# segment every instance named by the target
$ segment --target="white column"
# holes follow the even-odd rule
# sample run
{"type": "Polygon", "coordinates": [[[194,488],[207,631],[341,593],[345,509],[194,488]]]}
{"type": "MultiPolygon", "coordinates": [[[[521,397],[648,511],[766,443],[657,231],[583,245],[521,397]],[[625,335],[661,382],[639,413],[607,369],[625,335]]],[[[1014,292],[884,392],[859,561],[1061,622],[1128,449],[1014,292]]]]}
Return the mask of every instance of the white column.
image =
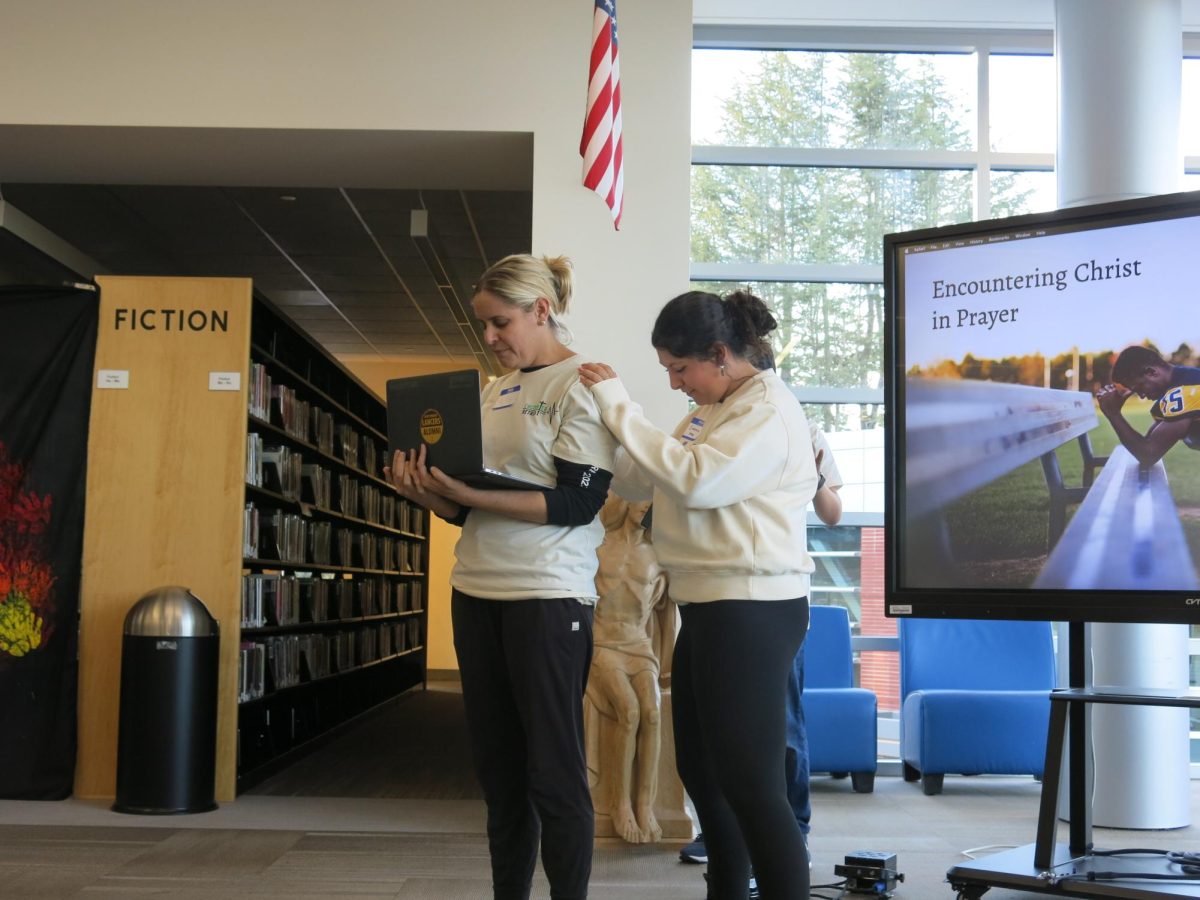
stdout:
{"type": "MultiPolygon", "coordinates": [[[[1184,165],[1179,145],[1182,20],[1180,0],[1056,0],[1055,41],[1059,100],[1056,163],[1059,208],[1179,191],[1184,165]]],[[[1188,791],[1189,763],[1188,709],[1092,705],[1092,753],[1094,761],[1093,825],[1154,830],[1189,825],[1188,791]]],[[[1185,693],[1188,687],[1188,628],[1181,625],[1095,623],[1091,628],[1092,674],[1095,686],[1158,688],[1185,693]]]]}

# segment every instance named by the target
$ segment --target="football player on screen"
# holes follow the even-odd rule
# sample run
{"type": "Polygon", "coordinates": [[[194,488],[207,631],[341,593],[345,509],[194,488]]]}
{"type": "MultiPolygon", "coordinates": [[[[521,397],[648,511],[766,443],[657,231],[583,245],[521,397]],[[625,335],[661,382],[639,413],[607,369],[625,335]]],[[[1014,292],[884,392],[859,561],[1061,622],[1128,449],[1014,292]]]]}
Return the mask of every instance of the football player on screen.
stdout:
{"type": "Polygon", "coordinates": [[[1110,422],[1122,444],[1144,468],[1153,465],[1174,445],[1181,440],[1190,448],[1200,450],[1200,368],[1169,364],[1155,350],[1142,346],[1130,346],[1121,351],[1113,365],[1112,376],[1115,383],[1104,385],[1095,393],[1101,411],[1110,422]],[[1123,415],[1122,408],[1127,398],[1135,393],[1142,398],[1153,400],[1150,412],[1154,420],[1145,435],[1139,434],[1123,415]]]}

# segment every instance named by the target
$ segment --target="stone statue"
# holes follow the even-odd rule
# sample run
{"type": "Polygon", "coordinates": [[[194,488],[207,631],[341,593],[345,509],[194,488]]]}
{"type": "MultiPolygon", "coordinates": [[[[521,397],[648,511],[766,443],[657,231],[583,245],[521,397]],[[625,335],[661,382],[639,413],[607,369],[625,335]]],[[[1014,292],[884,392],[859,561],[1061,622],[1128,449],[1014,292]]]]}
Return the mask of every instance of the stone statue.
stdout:
{"type": "Polygon", "coordinates": [[[598,550],[599,562],[596,584],[599,598],[594,617],[594,652],[586,696],[589,715],[589,765],[599,836],[605,814],[610,818],[614,834],[631,843],[657,842],[664,834],[654,807],[660,779],[660,753],[663,741],[661,688],[669,687],[670,662],[676,633],[677,609],[667,596],[667,576],[658,563],[644,520],[650,503],[630,503],[611,493],[600,514],[607,535],[598,550]]]}

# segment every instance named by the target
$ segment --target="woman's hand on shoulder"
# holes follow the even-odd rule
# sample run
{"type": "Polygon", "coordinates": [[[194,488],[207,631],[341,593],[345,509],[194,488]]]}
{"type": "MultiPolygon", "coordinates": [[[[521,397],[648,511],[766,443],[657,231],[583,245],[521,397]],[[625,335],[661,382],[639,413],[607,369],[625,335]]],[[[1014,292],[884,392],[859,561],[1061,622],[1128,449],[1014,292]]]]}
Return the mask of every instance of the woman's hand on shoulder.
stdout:
{"type": "Polygon", "coordinates": [[[603,381],[618,378],[615,372],[609,365],[602,363],[594,362],[581,364],[578,369],[581,383],[590,388],[603,381]]]}

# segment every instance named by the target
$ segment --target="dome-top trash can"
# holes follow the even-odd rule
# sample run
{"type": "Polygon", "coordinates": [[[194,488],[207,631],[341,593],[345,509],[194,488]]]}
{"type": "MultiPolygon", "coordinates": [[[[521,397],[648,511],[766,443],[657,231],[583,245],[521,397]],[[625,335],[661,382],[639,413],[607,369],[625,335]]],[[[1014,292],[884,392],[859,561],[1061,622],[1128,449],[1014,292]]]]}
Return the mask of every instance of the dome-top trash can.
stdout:
{"type": "Polygon", "coordinates": [[[167,586],[150,591],[136,602],[125,618],[122,645],[115,811],[139,814],[171,814],[205,812],[217,808],[215,797],[216,716],[218,687],[219,625],[202,602],[185,587],[167,586]]]}

